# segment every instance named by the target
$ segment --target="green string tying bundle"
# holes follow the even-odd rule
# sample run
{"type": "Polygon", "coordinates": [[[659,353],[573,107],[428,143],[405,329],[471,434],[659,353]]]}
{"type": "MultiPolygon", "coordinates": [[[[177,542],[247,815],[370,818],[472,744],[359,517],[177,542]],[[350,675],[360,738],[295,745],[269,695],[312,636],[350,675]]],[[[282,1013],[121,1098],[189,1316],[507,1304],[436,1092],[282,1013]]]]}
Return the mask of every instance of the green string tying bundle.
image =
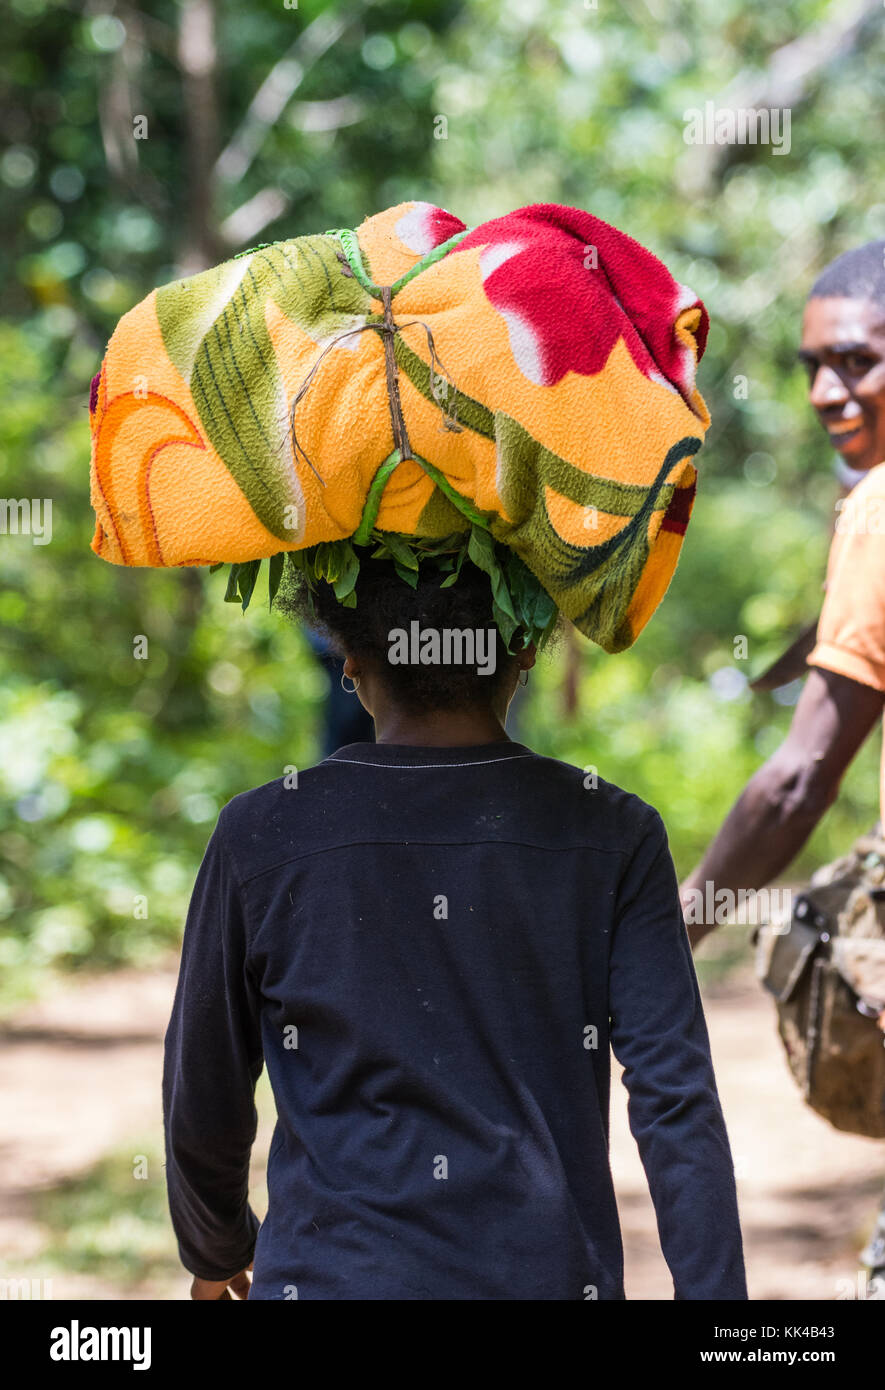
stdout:
{"type": "MultiPolygon", "coordinates": [[[[556,605],[517,554],[494,541],[486,519],[433,464],[411,451],[395,388],[392,341],[397,329],[389,312],[392,295],[422,271],[453,249],[468,233],[460,232],[429,253],[390,287],[375,286],[365,270],[356,234],[347,228],[326,233],[338,237],[344,249],[341,258],[365,290],[383,300],[385,313],[358,330],[350,330],[341,337],[369,330],[388,332],[391,341],[388,381],[396,447],[378,469],[369,488],[360,524],[351,538],[322,543],[308,549],[278,553],[269,559],[268,598],[272,608],[287,562],[307,586],[309,598],[320,581],[331,585],[339,602],[348,607],[357,606],[356,586],[363,559],[392,561],[398,577],[415,589],[422,568],[434,567],[441,589],[455,584],[466,558],[489,576],[492,594],[492,616],[509,651],[516,652],[532,643],[541,648],[554,630],[558,615],[556,605]],[[377,530],[375,525],[386,483],[403,458],[414,459],[470,523],[469,530],[439,541],[377,530]]],[[[262,560],[231,564],[224,601],[241,603],[244,613],[252,598],[262,560]]],[[[424,325],[428,335],[432,372],[447,427],[458,429],[455,417],[456,390],[434,366],[438,365],[431,331],[424,325]]],[[[292,433],[298,449],[294,426],[295,409],[309,387],[319,363],[334,344],[329,344],[293,399],[292,433]]]]}

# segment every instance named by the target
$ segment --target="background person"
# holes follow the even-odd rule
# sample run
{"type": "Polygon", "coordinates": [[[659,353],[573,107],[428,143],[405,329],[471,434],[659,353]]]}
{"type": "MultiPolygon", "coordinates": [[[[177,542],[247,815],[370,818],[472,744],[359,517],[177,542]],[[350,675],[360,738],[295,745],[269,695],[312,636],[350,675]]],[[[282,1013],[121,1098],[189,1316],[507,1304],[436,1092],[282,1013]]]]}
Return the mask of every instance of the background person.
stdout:
{"type": "MultiPolygon", "coordinates": [[[[712,902],[718,890],[760,889],[785,871],[836,797],[845,771],[881,716],[885,699],[885,241],[872,241],[837,258],[814,283],[805,311],[799,356],[809,372],[809,399],[842,461],[837,475],[844,488],[827,568],[826,591],[815,643],[806,660],[810,669],[786,739],[747,784],[701,862],[680,888],[693,947],[717,925],[714,921],[694,921],[698,890],[706,902],[706,884],[713,884],[712,902]]],[[[885,1203],[873,1237],[861,1257],[876,1277],[885,1279],[885,1203]]],[[[885,805],[885,756],[883,752],[879,813],[885,805]]],[[[878,1021],[885,1030],[885,1012],[878,1021]]]]}
{"type": "MultiPolygon", "coordinates": [[[[807,659],[810,670],[785,741],[750,780],[702,860],[682,886],[684,900],[710,880],[717,890],[761,889],[787,868],[836,796],[844,772],[883,712],[885,687],[885,467],[885,367],[885,241],[876,241],[842,255],[814,283],[805,311],[800,356],[810,375],[809,400],[845,464],[864,475],[840,509],[828,564],[826,593],[814,647],[807,659]]],[[[689,925],[691,943],[696,944],[716,925],[713,921],[689,925]]]]}

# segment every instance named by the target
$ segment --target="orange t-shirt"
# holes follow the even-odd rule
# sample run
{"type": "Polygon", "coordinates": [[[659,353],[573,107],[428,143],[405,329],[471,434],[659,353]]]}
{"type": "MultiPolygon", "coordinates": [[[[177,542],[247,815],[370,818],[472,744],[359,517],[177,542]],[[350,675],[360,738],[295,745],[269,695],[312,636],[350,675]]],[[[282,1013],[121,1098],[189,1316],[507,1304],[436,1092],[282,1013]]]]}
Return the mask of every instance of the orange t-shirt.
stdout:
{"type": "MultiPolygon", "coordinates": [[[[817,631],[815,647],[807,658],[807,664],[829,670],[885,693],[885,462],[875,466],[840,504],[828,561],[826,591],[817,631]]],[[[880,772],[880,814],[885,825],[885,747],[880,772]]]]}

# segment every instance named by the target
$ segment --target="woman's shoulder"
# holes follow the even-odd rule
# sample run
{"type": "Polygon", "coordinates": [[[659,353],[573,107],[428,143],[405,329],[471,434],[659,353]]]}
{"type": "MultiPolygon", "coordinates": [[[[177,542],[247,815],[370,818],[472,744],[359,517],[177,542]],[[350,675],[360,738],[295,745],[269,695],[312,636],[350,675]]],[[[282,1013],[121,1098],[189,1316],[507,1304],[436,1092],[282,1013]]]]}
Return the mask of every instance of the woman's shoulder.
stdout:
{"type": "MultiPolygon", "coordinates": [[[[591,761],[578,765],[525,748],[526,757],[513,755],[494,766],[481,764],[470,771],[463,798],[453,797],[450,782],[419,785],[409,783],[409,795],[400,808],[414,834],[420,822],[440,826],[433,809],[437,790],[445,811],[445,823],[451,829],[461,808],[471,822],[493,823],[503,837],[525,835],[532,841],[560,847],[584,846],[629,856],[649,834],[664,834],[657,811],[640,796],[606,779],[591,761]]],[[[342,769],[324,761],[302,770],[289,764],[277,778],[232,797],[223,810],[218,823],[234,855],[248,849],[250,859],[274,862],[280,857],[302,856],[341,838],[342,826],[361,835],[368,825],[387,834],[398,830],[402,816],[396,813],[396,797],[383,810],[384,827],[376,823],[383,814],[371,796],[366,801],[341,782],[342,769]]]]}
{"type": "Polygon", "coordinates": [[[298,820],[298,809],[315,800],[311,793],[318,788],[317,773],[322,764],[301,768],[293,763],[285,765],[278,776],[267,782],[235,794],[224,806],[219,817],[219,826],[234,845],[250,839],[259,833],[266,839],[275,829],[290,832],[293,820],[298,820]]]}
{"type": "Polygon", "coordinates": [[[543,779],[561,801],[563,811],[569,805],[581,820],[600,829],[620,847],[628,848],[649,833],[658,832],[660,817],[656,809],[637,794],[602,777],[597,765],[589,761],[581,765],[537,754],[530,766],[534,766],[539,780],[543,779]]]}

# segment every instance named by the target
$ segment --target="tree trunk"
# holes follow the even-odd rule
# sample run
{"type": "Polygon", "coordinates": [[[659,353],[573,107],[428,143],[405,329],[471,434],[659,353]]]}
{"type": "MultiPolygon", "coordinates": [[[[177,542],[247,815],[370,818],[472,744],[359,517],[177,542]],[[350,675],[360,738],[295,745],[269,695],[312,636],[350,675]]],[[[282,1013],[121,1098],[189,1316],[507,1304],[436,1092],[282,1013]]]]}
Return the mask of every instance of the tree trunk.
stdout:
{"type": "Polygon", "coordinates": [[[214,176],[213,171],[218,151],[218,121],[215,92],[216,55],[215,36],[215,14],[213,0],[184,0],[181,10],[178,45],[178,59],[181,72],[187,173],[185,235],[179,258],[179,270],[182,275],[193,274],[214,264],[222,255],[216,223],[214,176]]]}

